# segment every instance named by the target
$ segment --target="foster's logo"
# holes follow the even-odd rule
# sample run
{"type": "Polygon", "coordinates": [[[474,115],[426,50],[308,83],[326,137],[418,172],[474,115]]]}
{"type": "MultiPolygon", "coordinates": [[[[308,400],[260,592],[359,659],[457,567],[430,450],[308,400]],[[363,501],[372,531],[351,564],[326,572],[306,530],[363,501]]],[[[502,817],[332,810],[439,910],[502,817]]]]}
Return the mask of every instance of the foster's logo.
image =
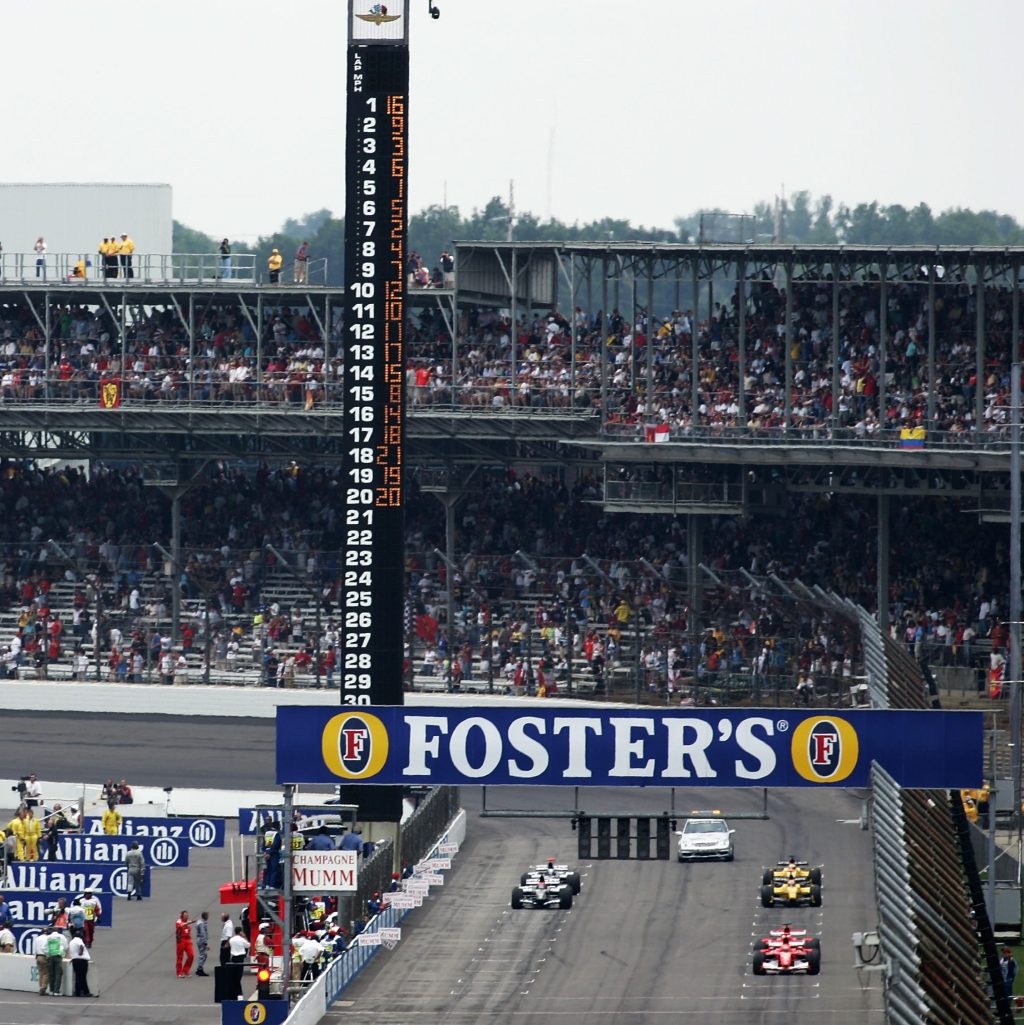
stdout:
{"type": "Polygon", "coordinates": [[[856,767],[859,755],[859,741],[856,731],[850,723],[842,718],[817,716],[805,719],[792,731],[791,752],[794,767],[800,776],[808,781],[820,783],[836,783],[848,778],[856,767]]]}
{"type": "Polygon", "coordinates": [[[343,779],[358,780],[370,779],[381,771],[386,761],[388,752],[388,736],[384,724],[378,717],[365,713],[347,712],[333,716],[324,727],[322,738],[322,753],[324,761],[331,772],[343,779]]]}

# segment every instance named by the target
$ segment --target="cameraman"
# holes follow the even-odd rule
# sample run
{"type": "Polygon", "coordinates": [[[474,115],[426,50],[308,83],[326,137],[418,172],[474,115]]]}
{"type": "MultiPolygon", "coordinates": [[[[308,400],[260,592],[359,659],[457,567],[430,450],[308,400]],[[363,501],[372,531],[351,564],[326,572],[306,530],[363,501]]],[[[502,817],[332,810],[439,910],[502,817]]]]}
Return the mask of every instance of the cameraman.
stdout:
{"type": "Polygon", "coordinates": [[[23,799],[27,808],[39,808],[43,802],[40,784],[38,783],[36,775],[33,773],[27,777],[27,783],[23,777],[22,783],[26,786],[23,793],[23,799]]]}

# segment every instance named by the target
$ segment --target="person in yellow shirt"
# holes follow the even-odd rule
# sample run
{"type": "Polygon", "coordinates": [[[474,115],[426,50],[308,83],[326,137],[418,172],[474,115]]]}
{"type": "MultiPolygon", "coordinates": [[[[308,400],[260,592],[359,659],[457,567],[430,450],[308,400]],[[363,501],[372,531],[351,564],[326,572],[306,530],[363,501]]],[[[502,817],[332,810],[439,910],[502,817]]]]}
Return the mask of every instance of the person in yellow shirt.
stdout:
{"type": "Polygon", "coordinates": [[[102,816],[102,827],[104,835],[119,835],[122,821],[122,817],[113,801],[109,801],[107,809],[102,816]]]}
{"type": "Polygon", "coordinates": [[[23,822],[25,835],[25,848],[24,861],[39,861],[39,844],[41,836],[41,823],[35,817],[33,808],[28,808],[23,822]]]}
{"type": "Polygon", "coordinates": [[[13,848],[13,855],[18,860],[24,860],[25,854],[25,840],[26,834],[24,820],[26,812],[24,808],[20,808],[15,816],[7,826],[5,831],[9,839],[13,837],[15,841],[13,848]]]}
{"type": "Polygon", "coordinates": [[[283,259],[278,249],[274,248],[267,262],[269,275],[269,283],[274,284],[279,283],[280,274],[283,263],[283,259]]]}
{"type": "Polygon", "coordinates": [[[126,233],[122,233],[120,241],[115,243],[116,247],[116,252],[120,261],[121,276],[125,279],[131,279],[134,277],[133,264],[133,255],[135,248],[135,244],[126,233]]]}
{"type": "Polygon", "coordinates": [[[112,243],[110,237],[104,237],[98,247],[98,253],[100,257],[100,263],[102,270],[102,276],[104,280],[108,279],[116,275],[116,257],[112,262],[112,243]]]}

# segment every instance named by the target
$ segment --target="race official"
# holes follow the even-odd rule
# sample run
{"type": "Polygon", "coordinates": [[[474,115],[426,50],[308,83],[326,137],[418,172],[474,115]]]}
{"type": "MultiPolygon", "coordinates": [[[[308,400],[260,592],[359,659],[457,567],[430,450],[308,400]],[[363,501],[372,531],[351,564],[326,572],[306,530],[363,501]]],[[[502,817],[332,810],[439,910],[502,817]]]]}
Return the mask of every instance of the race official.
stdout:
{"type": "Polygon", "coordinates": [[[14,934],[8,926],[4,926],[0,928],[0,954],[14,954],[16,947],[16,943],[14,934]]]}
{"type": "Polygon", "coordinates": [[[208,920],[209,915],[208,911],[203,911],[195,924],[196,945],[198,954],[195,976],[208,976],[204,969],[208,954],[209,931],[208,920]]]}
{"type": "Polygon", "coordinates": [[[137,842],[133,842],[125,855],[125,865],[128,877],[128,889],[127,900],[131,900],[133,896],[139,901],[143,900],[142,891],[146,868],[144,855],[137,842]]]}
{"type": "Polygon", "coordinates": [[[36,818],[33,807],[28,807],[23,821],[25,846],[24,857],[25,861],[39,861],[39,849],[42,832],[40,821],[36,818]]]}
{"type": "Polygon", "coordinates": [[[25,820],[26,812],[25,808],[20,808],[13,819],[7,825],[5,831],[7,835],[7,844],[9,855],[16,860],[24,860],[25,854],[25,820]]]}
{"type": "Polygon", "coordinates": [[[361,830],[356,829],[347,833],[343,836],[339,845],[339,850],[353,850],[360,854],[362,853],[364,844],[361,834],[361,830]]]}
{"type": "Polygon", "coordinates": [[[122,823],[122,817],[116,806],[115,801],[109,799],[107,809],[103,814],[101,820],[104,835],[119,835],[122,823]]]}
{"type": "Polygon", "coordinates": [[[132,279],[134,276],[133,265],[133,254],[135,249],[135,245],[131,238],[125,233],[121,233],[120,240],[117,244],[117,252],[120,263],[121,275],[123,279],[132,279]]]}
{"type": "Polygon", "coordinates": [[[309,841],[307,849],[315,851],[329,851],[334,849],[334,845],[333,841],[328,833],[326,826],[321,825],[317,831],[309,841]]]}
{"type": "Polygon", "coordinates": [[[269,278],[270,284],[278,284],[279,282],[281,269],[283,264],[283,258],[277,248],[274,248],[267,262],[269,278]]]}

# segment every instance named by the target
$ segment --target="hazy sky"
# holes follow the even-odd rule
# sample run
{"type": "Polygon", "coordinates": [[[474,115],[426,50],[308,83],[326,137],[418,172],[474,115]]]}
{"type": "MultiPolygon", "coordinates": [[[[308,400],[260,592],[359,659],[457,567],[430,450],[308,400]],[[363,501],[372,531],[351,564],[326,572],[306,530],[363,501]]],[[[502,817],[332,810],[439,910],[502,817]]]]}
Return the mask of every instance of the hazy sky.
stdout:
{"type": "MultiPolygon", "coordinates": [[[[1020,40],[1024,37],[1024,4],[1017,0],[862,0],[858,3],[802,0],[684,2],[677,0],[436,0],[442,16],[433,22],[422,0],[413,0],[411,15],[411,210],[446,201],[468,213],[515,182],[516,208],[573,222],[611,215],[649,226],[672,227],[673,217],[710,205],[741,213],[779,191],[805,188],[853,203],[864,200],[996,209],[1024,220],[1024,194],[1019,185],[1020,40]]],[[[3,0],[3,181],[160,181],[173,185],[175,218],[211,234],[247,238],[276,229],[285,218],[325,207],[343,214],[344,77],[347,0],[105,0],[3,0]]]]}

